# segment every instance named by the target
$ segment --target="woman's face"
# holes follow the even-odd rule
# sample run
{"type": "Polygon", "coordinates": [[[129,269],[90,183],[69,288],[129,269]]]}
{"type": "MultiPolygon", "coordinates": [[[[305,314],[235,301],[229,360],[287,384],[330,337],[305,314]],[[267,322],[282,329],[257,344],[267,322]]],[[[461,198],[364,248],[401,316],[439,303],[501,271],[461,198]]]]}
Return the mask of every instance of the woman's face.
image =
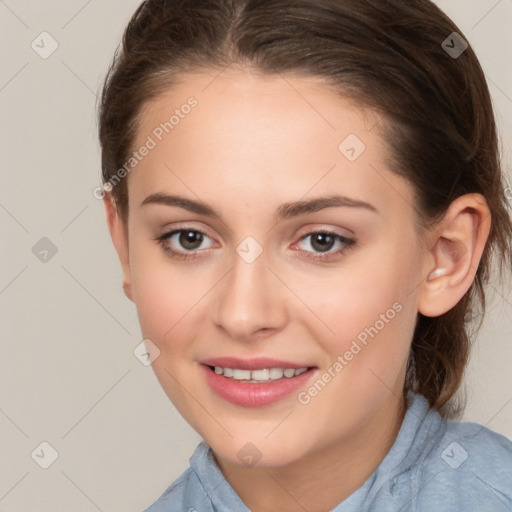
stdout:
{"type": "MultiPolygon", "coordinates": [[[[143,336],[160,350],[152,365],[161,385],[180,413],[217,453],[239,465],[248,453],[265,466],[280,466],[348,440],[396,407],[402,394],[406,365],[417,314],[418,288],[424,277],[425,259],[418,234],[412,186],[385,167],[386,149],[375,128],[379,118],[334,94],[318,80],[287,77],[264,77],[245,71],[223,71],[183,77],[182,82],[144,108],[135,145],[137,162],[129,173],[128,261],[124,273],[129,297],[136,303],[143,336]],[[203,362],[228,357],[244,361],[222,363],[242,369],[257,358],[271,358],[282,363],[255,363],[260,370],[270,367],[313,368],[298,377],[285,377],[272,383],[250,383],[215,374],[203,362]],[[173,200],[164,196],[182,197],[181,207],[173,200]]],[[[249,376],[279,376],[279,369],[249,376]]]]}

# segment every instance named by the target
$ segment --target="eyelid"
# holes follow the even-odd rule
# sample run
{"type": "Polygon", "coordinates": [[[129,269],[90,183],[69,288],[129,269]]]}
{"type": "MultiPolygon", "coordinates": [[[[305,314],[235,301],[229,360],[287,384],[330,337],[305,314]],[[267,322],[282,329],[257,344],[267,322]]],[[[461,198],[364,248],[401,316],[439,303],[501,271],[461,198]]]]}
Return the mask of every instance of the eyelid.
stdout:
{"type": "Polygon", "coordinates": [[[292,248],[306,254],[312,254],[316,256],[306,256],[310,259],[315,260],[326,260],[343,254],[350,249],[356,244],[356,240],[340,234],[336,232],[325,229],[318,229],[309,231],[300,237],[298,241],[292,245],[292,248]],[[325,234],[335,239],[334,242],[340,242],[343,246],[335,251],[331,249],[325,252],[308,251],[297,247],[300,242],[317,234],[325,234]]]}
{"type": "Polygon", "coordinates": [[[172,236],[178,232],[187,231],[192,231],[200,233],[208,238],[214,242],[218,244],[213,236],[209,233],[208,229],[201,227],[197,227],[189,223],[184,222],[173,225],[160,230],[158,235],[154,237],[155,240],[159,240],[164,238],[168,238],[172,236]]]}
{"type": "Polygon", "coordinates": [[[301,229],[298,236],[301,240],[305,236],[309,234],[316,233],[327,233],[349,239],[355,236],[355,233],[351,230],[347,228],[335,227],[331,227],[325,224],[314,224],[301,229]]]}
{"type": "Polygon", "coordinates": [[[209,229],[208,227],[205,227],[204,223],[200,222],[195,223],[194,221],[180,221],[173,223],[166,223],[162,228],[157,228],[161,235],[175,231],[184,230],[191,230],[208,233],[209,229]]]}
{"type": "Polygon", "coordinates": [[[162,250],[173,258],[177,260],[195,259],[196,257],[200,257],[200,253],[209,252],[213,249],[211,248],[189,251],[182,249],[174,249],[167,241],[177,234],[186,231],[192,231],[201,234],[211,240],[214,246],[219,245],[212,236],[209,235],[206,229],[196,227],[189,223],[184,222],[159,230],[159,234],[153,237],[153,238],[158,244],[162,250]]]}

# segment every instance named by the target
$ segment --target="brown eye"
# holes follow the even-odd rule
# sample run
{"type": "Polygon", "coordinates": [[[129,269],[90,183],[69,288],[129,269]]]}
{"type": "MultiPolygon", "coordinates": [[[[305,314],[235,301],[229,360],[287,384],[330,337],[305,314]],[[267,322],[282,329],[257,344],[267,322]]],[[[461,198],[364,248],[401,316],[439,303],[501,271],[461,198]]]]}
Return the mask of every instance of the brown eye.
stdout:
{"type": "Polygon", "coordinates": [[[181,230],[178,239],[179,244],[185,249],[194,250],[198,248],[201,244],[203,240],[203,234],[197,231],[191,230],[181,230]]]}
{"type": "Polygon", "coordinates": [[[327,261],[339,257],[354,246],[355,241],[333,232],[327,232],[322,231],[318,232],[311,232],[301,238],[299,245],[308,245],[304,243],[309,239],[309,245],[312,250],[307,250],[307,247],[303,248],[299,247],[304,256],[312,260],[323,261],[327,261]],[[332,249],[336,247],[336,243],[340,246],[335,250],[332,249]]]}
{"type": "Polygon", "coordinates": [[[332,248],[335,242],[335,238],[331,234],[325,233],[316,233],[311,236],[311,246],[319,252],[323,252],[328,251],[332,248]]]}
{"type": "Polygon", "coordinates": [[[207,240],[213,241],[207,234],[197,229],[185,228],[181,228],[163,234],[155,238],[159,243],[164,251],[175,258],[180,258],[184,259],[199,256],[206,249],[211,249],[212,244],[208,245],[207,240]]]}

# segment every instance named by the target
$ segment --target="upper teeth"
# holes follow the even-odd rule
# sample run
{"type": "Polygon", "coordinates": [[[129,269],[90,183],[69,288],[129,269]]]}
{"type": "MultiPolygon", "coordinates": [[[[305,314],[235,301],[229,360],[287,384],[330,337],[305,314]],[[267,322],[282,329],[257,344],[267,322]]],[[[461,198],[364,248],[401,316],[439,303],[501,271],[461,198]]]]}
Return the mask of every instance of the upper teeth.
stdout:
{"type": "Polygon", "coordinates": [[[214,370],[216,374],[221,374],[226,377],[232,378],[236,380],[247,380],[264,381],[280,379],[284,376],[290,378],[304,373],[308,368],[306,367],[298,369],[290,369],[274,368],[268,369],[248,370],[225,368],[219,366],[215,366],[214,370]]]}

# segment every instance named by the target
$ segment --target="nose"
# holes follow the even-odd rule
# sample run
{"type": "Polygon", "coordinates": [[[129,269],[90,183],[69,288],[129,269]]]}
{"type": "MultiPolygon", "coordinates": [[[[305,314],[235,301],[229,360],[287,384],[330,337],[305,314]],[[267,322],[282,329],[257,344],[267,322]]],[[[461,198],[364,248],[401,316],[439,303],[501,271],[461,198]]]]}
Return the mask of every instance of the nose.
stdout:
{"type": "Polygon", "coordinates": [[[265,251],[254,261],[250,264],[236,254],[233,259],[233,267],[219,287],[215,298],[216,304],[216,325],[233,339],[246,342],[281,330],[287,322],[287,311],[286,298],[283,284],[267,266],[265,251]]]}

